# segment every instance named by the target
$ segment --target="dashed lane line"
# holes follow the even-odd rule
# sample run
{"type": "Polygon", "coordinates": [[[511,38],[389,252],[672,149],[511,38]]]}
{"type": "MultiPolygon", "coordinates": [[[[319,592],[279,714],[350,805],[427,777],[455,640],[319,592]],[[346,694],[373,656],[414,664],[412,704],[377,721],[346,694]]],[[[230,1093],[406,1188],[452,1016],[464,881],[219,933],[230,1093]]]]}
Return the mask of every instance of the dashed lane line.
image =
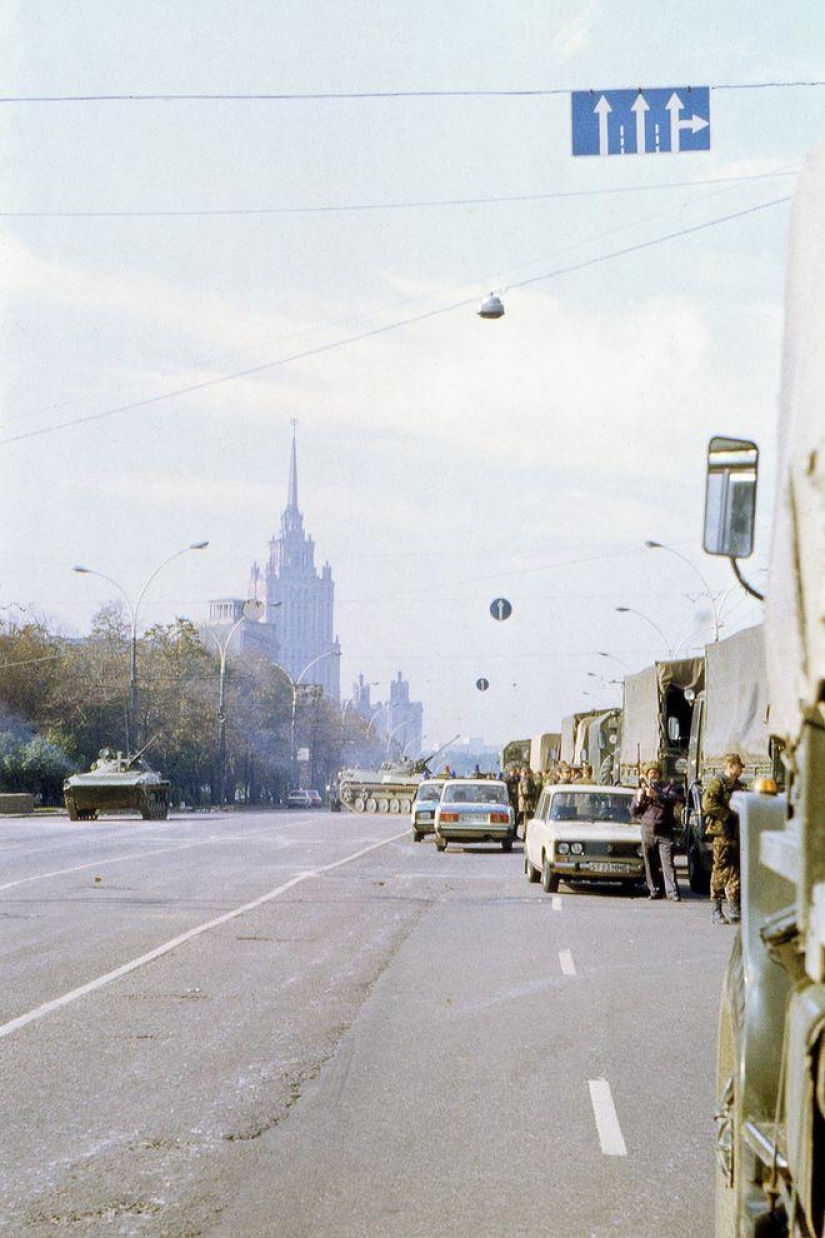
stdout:
{"type": "Polygon", "coordinates": [[[627,1156],[627,1150],[616,1111],[609,1083],[604,1079],[588,1080],[591,1100],[602,1152],[607,1156],[627,1156]]]}
{"type": "Polygon", "coordinates": [[[559,952],[559,957],[562,971],[565,975],[574,976],[577,974],[575,964],[570,950],[563,950],[559,952]]]}
{"type": "Polygon", "coordinates": [[[409,831],[405,831],[367,846],[352,854],[334,862],[298,874],[286,882],[256,899],[194,928],[117,968],[0,1026],[0,1038],[8,1036],[28,1025],[60,1009],[167,954],[184,944],[203,934],[276,899],[290,889],[306,881],[348,864],[377,849],[405,837],[409,831]]]}
{"type": "Polygon", "coordinates": [[[562,911],[562,900],[560,896],[553,896],[551,901],[552,911],[562,911]]]}

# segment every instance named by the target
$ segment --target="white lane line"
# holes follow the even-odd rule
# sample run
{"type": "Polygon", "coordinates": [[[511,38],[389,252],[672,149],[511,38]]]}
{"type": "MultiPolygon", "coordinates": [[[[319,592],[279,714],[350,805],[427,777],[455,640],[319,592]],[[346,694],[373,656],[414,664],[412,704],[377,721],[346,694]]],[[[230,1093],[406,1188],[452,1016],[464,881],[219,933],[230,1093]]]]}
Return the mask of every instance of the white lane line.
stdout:
{"type": "Polygon", "coordinates": [[[229,836],[211,836],[190,841],[165,840],[170,843],[179,843],[179,845],[167,846],[157,849],[116,856],[58,870],[54,870],[11,881],[0,885],[2,891],[32,882],[102,867],[135,859],[173,853],[217,842],[231,841],[236,843],[257,837],[261,835],[281,832],[289,827],[280,826],[229,836]]]}
{"type": "Polygon", "coordinates": [[[557,911],[561,911],[562,907],[562,901],[561,897],[557,896],[553,896],[551,902],[552,910],[557,911]]]}
{"type": "Polygon", "coordinates": [[[572,976],[577,975],[575,964],[570,950],[564,950],[559,952],[559,957],[562,971],[565,975],[572,976]]]}
{"type": "Polygon", "coordinates": [[[169,953],[178,947],[207,932],[274,900],[293,887],[352,862],[374,850],[407,836],[410,831],[406,830],[387,839],[371,844],[355,853],[326,865],[299,874],[283,884],[252,901],[196,927],[107,973],[0,1026],[0,1039],[49,1014],[169,953]]]}
{"type": "Polygon", "coordinates": [[[627,1150],[622,1134],[609,1083],[605,1079],[589,1080],[589,1089],[602,1151],[607,1156],[627,1156],[627,1150]]]}

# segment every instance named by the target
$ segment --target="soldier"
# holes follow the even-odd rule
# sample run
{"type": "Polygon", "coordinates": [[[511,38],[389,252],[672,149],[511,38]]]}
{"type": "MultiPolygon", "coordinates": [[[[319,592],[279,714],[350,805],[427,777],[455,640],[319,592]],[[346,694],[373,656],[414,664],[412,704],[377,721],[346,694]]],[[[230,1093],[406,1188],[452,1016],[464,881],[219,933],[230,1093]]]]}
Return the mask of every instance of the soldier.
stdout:
{"type": "Polygon", "coordinates": [[[738,753],[729,753],[724,759],[722,776],[711,779],[703,793],[701,802],[706,834],[712,838],[712,869],[710,881],[710,897],[714,905],[712,923],[720,925],[739,922],[741,918],[738,825],[738,816],[730,806],[731,795],[744,787],[740,780],[744,766],[738,753]],[[728,917],[723,913],[722,901],[726,896],[729,904],[728,917]]]}
{"type": "Polygon", "coordinates": [[[518,766],[514,766],[505,772],[505,782],[509,801],[514,813],[514,819],[518,820],[518,806],[519,770],[518,766]]]}
{"type": "Polygon", "coordinates": [[[536,786],[532,771],[526,764],[522,769],[518,787],[518,821],[523,824],[526,832],[526,823],[534,813],[537,799],[536,786]]]}

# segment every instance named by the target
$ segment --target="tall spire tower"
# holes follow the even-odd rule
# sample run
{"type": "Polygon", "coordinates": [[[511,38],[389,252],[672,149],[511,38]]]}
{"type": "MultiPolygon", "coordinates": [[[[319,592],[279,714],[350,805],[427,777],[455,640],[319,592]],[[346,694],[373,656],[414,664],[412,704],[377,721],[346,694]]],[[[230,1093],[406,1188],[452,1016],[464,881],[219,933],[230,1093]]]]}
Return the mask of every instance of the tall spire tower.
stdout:
{"type": "MultiPolygon", "coordinates": [[[[297,421],[292,420],[292,429],[287,504],[281,515],[280,536],[271,538],[269,558],[264,570],[266,619],[276,631],[280,648],[279,661],[294,679],[300,678],[302,683],[322,685],[325,696],[336,701],[340,699],[340,649],[333,629],[334,585],[330,564],[325,562],[319,574],[315,567],[315,543],[304,531],[303,516],[298,506],[297,421]]],[[[259,587],[260,569],[253,565],[253,591],[259,587]]]]}

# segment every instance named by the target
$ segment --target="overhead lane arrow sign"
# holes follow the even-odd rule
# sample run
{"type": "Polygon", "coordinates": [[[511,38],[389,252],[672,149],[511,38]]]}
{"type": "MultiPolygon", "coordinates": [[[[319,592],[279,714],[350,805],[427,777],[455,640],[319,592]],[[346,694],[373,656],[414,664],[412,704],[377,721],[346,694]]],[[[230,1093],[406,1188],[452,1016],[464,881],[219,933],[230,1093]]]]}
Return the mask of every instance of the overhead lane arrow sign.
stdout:
{"type": "Polygon", "coordinates": [[[609,144],[608,117],[613,109],[603,94],[593,110],[598,115],[599,131],[599,156],[607,156],[609,153],[609,144]]]}
{"type": "Polygon", "coordinates": [[[643,94],[640,91],[636,99],[632,105],[631,110],[635,114],[636,130],[636,154],[646,154],[646,113],[650,111],[650,106],[645,99],[643,94]]]}
{"type": "Polygon", "coordinates": [[[571,96],[572,150],[573,155],[608,156],[612,155],[673,153],[710,150],[710,87],[679,87],[657,88],[637,87],[633,89],[574,91],[571,96]]]}

